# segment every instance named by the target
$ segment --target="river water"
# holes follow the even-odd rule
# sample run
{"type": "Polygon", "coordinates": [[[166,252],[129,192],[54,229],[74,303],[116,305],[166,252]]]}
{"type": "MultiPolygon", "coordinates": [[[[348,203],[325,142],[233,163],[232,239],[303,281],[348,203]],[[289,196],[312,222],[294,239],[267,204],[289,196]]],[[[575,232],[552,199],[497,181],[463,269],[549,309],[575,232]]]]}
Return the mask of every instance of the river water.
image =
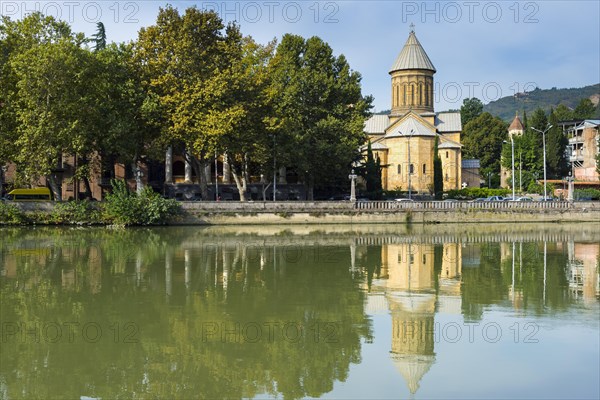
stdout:
{"type": "Polygon", "coordinates": [[[115,230],[103,228],[0,228],[0,399],[50,399],[335,398],[380,399],[519,398],[596,399],[600,397],[600,326],[599,276],[600,230],[597,224],[558,225],[451,225],[401,226],[179,227],[115,230]]]}

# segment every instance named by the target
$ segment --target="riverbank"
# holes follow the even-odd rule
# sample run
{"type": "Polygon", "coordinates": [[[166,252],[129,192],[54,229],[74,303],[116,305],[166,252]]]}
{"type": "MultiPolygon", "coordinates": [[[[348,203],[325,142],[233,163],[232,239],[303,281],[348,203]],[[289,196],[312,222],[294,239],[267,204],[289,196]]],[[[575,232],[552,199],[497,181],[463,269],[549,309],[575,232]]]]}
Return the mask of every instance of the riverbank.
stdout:
{"type": "MultiPolygon", "coordinates": [[[[181,214],[169,221],[168,225],[286,225],[309,224],[404,224],[408,223],[421,224],[446,223],[511,223],[534,222],[577,222],[600,223],[600,202],[549,202],[545,203],[531,202],[484,202],[480,203],[458,202],[356,202],[327,202],[181,202],[181,214]]],[[[52,215],[57,203],[48,202],[14,203],[13,204],[26,215],[52,215]]],[[[44,218],[37,218],[38,222],[34,219],[29,219],[36,225],[44,224],[44,218]]]]}

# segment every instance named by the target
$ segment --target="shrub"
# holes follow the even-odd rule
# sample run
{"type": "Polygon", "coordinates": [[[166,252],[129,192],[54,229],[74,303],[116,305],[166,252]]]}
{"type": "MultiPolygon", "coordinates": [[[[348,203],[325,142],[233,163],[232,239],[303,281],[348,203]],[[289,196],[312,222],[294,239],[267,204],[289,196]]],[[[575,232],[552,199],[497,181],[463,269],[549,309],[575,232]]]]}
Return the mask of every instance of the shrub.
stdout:
{"type": "Polygon", "coordinates": [[[85,200],[87,201],[72,201],[56,204],[50,218],[52,222],[60,224],[93,224],[101,222],[99,212],[92,202],[85,200]]]}
{"type": "Polygon", "coordinates": [[[15,205],[6,203],[0,201],[0,225],[7,224],[20,224],[25,222],[26,220],[24,213],[15,205]]]}
{"type": "Polygon", "coordinates": [[[600,190],[589,188],[591,189],[578,189],[574,190],[574,199],[577,200],[600,200],[600,190]]]}
{"type": "Polygon", "coordinates": [[[106,222],[118,225],[144,225],[161,224],[165,223],[180,212],[180,206],[175,200],[169,199],[164,199],[150,188],[146,187],[141,194],[130,192],[124,181],[118,180],[111,181],[112,189],[112,193],[107,194],[103,209],[103,217],[106,222]]]}

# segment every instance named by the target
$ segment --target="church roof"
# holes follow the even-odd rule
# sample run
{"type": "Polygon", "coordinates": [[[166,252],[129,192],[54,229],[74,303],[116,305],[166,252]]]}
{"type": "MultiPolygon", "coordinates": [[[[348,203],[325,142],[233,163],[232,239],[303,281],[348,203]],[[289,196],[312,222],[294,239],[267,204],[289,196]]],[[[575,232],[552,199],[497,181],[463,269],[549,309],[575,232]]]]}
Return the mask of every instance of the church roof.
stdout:
{"type": "Polygon", "coordinates": [[[460,149],[462,146],[459,144],[455,142],[448,140],[443,142],[438,145],[438,149],[451,149],[456,148],[460,149]]]}
{"type": "Polygon", "coordinates": [[[461,163],[463,168],[469,169],[480,168],[480,160],[478,159],[463,159],[461,163]]]}
{"type": "Polygon", "coordinates": [[[437,134],[435,132],[415,118],[413,117],[409,117],[403,121],[392,130],[386,133],[385,138],[389,138],[407,136],[434,136],[437,134]]]}
{"type": "MultiPolygon", "coordinates": [[[[371,149],[374,150],[386,150],[389,148],[386,146],[378,141],[371,143],[371,149]]],[[[368,149],[368,145],[363,145],[360,149],[362,150],[360,151],[365,151],[368,149]]]]}
{"type": "Polygon", "coordinates": [[[389,115],[372,115],[365,123],[365,132],[368,134],[384,134],[385,130],[389,125],[389,115]]]}
{"type": "Polygon", "coordinates": [[[432,355],[401,355],[392,353],[391,357],[396,368],[404,378],[411,393],[411,394],[415,394],[419,388],[421,380],[435,362],[435,357],[432,355]]]}
{"type": "Polygon", "coordinates": [[[400,70],[410,70],[417,69],[428,70],[436,72],[436,70],[425,51],[416,37],[415,32],[411,31],[405,44],[389,72],[391,73],[400,70]]]}
{"type": "Polygon", "coordinates": [[[514,119],[510,125],[508,130],[511,131],[517,130],[519,131],[523,131],[524,129],[524,127],[518,115],[516,115],[514,119]]]}
{"type": "Polygon", "coordinates": [[[460,112],[441,112],[436,114],[435,123],[437,129],[439,133],[452,132],[461,132],[462,128],[461,117],[460,112]]]}

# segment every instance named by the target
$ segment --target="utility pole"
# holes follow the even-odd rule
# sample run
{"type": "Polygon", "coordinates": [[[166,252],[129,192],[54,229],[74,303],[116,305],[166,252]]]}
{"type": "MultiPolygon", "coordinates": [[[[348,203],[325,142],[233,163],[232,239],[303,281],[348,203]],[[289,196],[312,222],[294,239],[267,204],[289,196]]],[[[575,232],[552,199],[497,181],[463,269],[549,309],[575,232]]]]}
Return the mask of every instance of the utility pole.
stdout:
{"type": "Polygon", "coordinates": [[[547,178],[546,169],[547,171],[546,164],[546,152],[545,133],[553,127],[553,125],[548,125],[544,131],[541,131],[537,129],[532,127],[532,129],[543,134],[543,152],[544,174],[544,201],[547,201],[547,178]]]}

